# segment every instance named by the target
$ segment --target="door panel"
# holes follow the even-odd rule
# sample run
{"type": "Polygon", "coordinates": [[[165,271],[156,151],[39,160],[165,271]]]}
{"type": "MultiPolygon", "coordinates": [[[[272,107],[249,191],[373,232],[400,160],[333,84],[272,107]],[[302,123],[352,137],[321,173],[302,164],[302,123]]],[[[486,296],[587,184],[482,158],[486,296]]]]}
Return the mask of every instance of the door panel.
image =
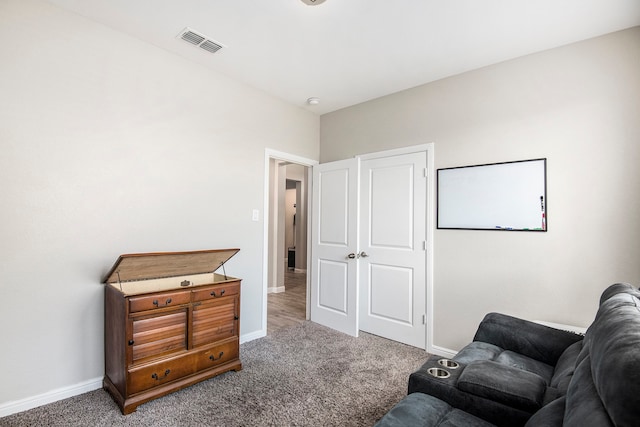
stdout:
{"type": "Polygon", "coordinates": [[[319,175],[321,180],[318,184],[320,186],[319,197],[319,216],[320,224],[325,225],[319,228],[319,239],[318,243],[321,245],[336,245],[343,248],[348,247],[349,215],[349,188],[350,170],[347,168],[339,168],[341,169],[324,171],[319,175]]]}
{"type": "Polygon", "coordinates": [[[393,266],[370,264],[370,280],[368,284],[370,298],[368,311],[370,316],[383,320],[402,323],[407,325],[411,324],[413,317],[413,273],[412,269],[393,266]]]}
{"type": "Polygon", "coordinates": [[[412,249],[414,244],[413,233],[413,179],[414,168],[406,165],[374,168],[369,169],[370,219],[369,233],[371,246],[381,248],[412,249]],[[402,206],[406,209],[398,209],[402,206]]]}
{"type": "Polygon", "coordinates": [[[353,336],[358,336],[358,264],[355,255],[357,249],[358,189],[358,159],[349,159],[341,161],[322,164],[313,167],[313,190],[311,290],[311,300],[310,304],[311,320],[353,336]]]}
{"type": "Polygon", "coordinates": [[[425,312],[426,277],[426,253],[423,248],[426,237],[426,179],[424,172],[426,165],[426,152],[362,160],[361,166],[361,196],[360,207],[361,233],[360,240],[361,262],[360,330],[422,348],[426,347],[426,332],[422,317],[425,312]]]}
{"type": "Polygon", "coordinates": [[[348,285],[347,281],[348,269],[348,263],[344,262],[340,263],[326,260],[319,260],[319,276],[318,283],[319,297],[318,302],[319,306],[325,309],[333,310],[342,314],[346,314],[348,309],[347,305],[348,301],[347,297],[348,285]]]}

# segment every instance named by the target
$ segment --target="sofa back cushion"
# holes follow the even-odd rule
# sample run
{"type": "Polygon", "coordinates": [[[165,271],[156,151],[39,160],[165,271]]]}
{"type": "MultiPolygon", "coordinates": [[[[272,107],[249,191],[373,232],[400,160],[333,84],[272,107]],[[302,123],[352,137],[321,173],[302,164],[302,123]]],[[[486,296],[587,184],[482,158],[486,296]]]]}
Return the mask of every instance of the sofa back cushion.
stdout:
{"type": "Polygon", "coordinates": [[[566,397],[566,408],[564,425],[569,427],[589,425],[608,426],[637,426],[640,419],[640,300],[631,292],[623,292],[611,296],[602,302],[594,321],[586,333],[582,351],[578,357],[578,364],[569,384],[566,397]]]}
{"type": "Polygon", "coordinates": [[[578,356],[583,346],[583,341],[578,341],[567,348],[559,358],[554,370],[549,386],[558,390],[560,395],[565,395],[570,381],[575,369],[578,356]]]}

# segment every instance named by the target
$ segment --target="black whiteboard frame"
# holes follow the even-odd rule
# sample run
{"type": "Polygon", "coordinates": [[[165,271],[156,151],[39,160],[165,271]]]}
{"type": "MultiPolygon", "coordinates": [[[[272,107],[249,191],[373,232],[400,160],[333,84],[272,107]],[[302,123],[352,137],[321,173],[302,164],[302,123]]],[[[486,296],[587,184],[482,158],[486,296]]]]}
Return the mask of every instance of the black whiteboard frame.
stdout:
{"type": "Polygon", "coordinates": [[[437,182],[436,186],[437,190],[436,229],[463,230],[517,231],[524,232],[548,232],[548,209],[547,186],[547,158],[531,159],[493,163],[455,167],[437,169],[437,182]],[[540,213],[541,213],[540,224],[541,226],[544,219],[544,227],[536,228],[514,228],[494,226],[466,226],[462,227],[446,226],[441,226],[441,220],[442,216],[441,207],[441,194],[442,190],[441,179],[441,172],[459,169],[484,168],[499,167],[503,165],[512,164],[525,163],[526,162],[543,162],[543,192],[540,213]]]}

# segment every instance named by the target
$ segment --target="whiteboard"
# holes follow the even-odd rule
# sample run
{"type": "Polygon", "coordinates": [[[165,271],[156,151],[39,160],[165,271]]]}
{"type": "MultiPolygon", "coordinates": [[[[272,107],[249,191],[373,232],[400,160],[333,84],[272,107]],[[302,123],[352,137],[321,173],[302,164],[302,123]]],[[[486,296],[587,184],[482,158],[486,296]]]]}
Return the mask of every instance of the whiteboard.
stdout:
{"type": "Polygon", "coordinates": [[[548,226],[546,211],[546,158],[460,167],[437,169],[437,229],[466,229],[512,231],[547,231],[548,226]]]}

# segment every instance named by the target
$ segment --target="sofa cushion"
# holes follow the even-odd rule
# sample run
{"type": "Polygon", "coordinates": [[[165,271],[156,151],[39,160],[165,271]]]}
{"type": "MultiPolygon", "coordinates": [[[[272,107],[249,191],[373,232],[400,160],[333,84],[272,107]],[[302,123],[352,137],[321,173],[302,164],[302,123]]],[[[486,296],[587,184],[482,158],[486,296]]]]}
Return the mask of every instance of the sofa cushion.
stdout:
{"type": "Polygon", "coordinates": [[[565,398],[562,397],[546,405],[534,414],[525,425],[525,427],[563,427],[563,422],[565,410],[565,398]]]}
{"type": "MultiPolygon", "coordinates": [[[[572,378],[566,397],[566,407],[564,421],[563,425],[569,427],[583,427],[586,425],[590,425],[602,427],[608,427],[613,425],[605,407],[597,392],[591,376],[591,360],[588,355],[578,366],[572,378]]],[[[618,424],[631,426],[636,424],[618,424]]]]}
{"type": "Polygon", "coordinates": [[[582,348],[583,341],[580,341],[573,344],[566,349],[560,357],[555,367],[549,386],[557,389],[561,395],[565,395],[570,381],[575,369],[578,356],[582,348]]]}
{"type": "Polygon", "coordinates": [[[538,375],[544,380],[546,384],[550,383],[554,371],[553,367],[547,364],[523,355],[508,350],[503,352],[494,360],[497,362],[512,367],[521,369],[538,375]]]}
{"type": "MultiPolygon", "coordinates": [[[[638,425],[640,415],[640,300],[631,293],[619,293],[602,302],[595,319],[586,334],[584,346],[588,348],[588,353],[578,365],[567,390],[567,413],[566,422],[568,426],[583,424],[588,420],[589,422],[602,413],[617,426],[638,425]]],[[[584,348],[580,356],[585,354],[584,348]]]]}
{"type": "Polygon", "coordinates": [[[462,391],[529,412],[534,412],[542,406],[546,390],[546,382],[536,374],[517,368],[491,361],[480,361],[468,365],[460,375],[457,384],[458,388],[462,391]]]}
{"type": "Polygon", "coordinates": [[[555,366],[559,358],[566,348],[572,344],[583,339],[581,335],[557,329],[514,317],[498,313],[489,313],[482,320],[475,335],[473,340],[492,344],[505,350],[509,350],[539,361],[551,366],[555,366]]]}
{"type": "Polygon", "coordinates": [[[505,350],[495,345],[478,341],[474,341],[463,348],[453,359],[458,362],[466,364],[482,361],[492,361],[523,370],[536,374],[548,384],[550,383],[554,371],[553,367],[547,364],[509,350],[505,350]]]}
{"type": "Polygon", "coordinates": [[[468,364],[472,362],[484,360],[494,360],[502,353],[503,349],[495,345],[479,341],[474,341],[467,345],[457,353],[453,359],[454,360],[461,363],[468,364]]]}
{"type": "Polygon", "coordinates": [[[432,396],[421,393],[412,393],[407,396],[397,404],[379,421],[375,425],[375,427],[458,427],[492,427],[493,425],[483,420],[465,412],[454,408],[442,401],[432,396]]]}

